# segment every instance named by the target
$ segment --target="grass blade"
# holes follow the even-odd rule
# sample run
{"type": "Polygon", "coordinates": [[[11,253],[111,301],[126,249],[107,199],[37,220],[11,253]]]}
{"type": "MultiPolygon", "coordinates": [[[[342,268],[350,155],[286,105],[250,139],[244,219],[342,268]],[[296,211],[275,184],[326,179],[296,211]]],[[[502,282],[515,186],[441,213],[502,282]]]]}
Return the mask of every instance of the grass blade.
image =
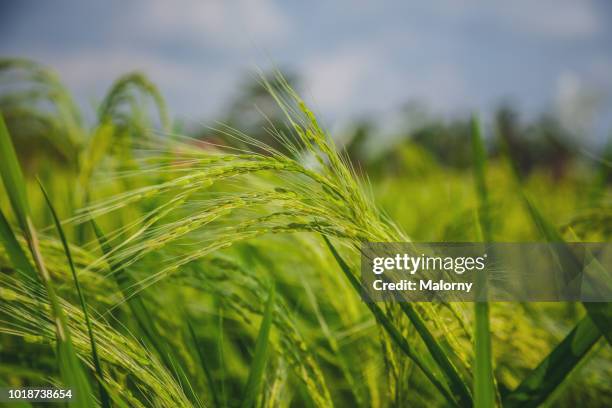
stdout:
{"type": "Polygon", "coordinates": [[[405,339],[380,308],[369,296],[357,278],[352,273],[349,267],[336,250],[327,237],[323,235],[325,242],[342,270],[356,292],[361,293],[364,298],[365,303],[375,317],[377,321],[384,329],[393,341],[407,357],[414,361],[415,363],[432,383],[441,393],[450,404],[454,406],[458,405],[454,398],[450,393],[445,385],[438,379],[436,375],[426,362],[415,352],[410,344],[405,339]]]}
{"type": "MultiPolygon", "coordinates": [[[[495,397],[495,390],[492,361],[489,314],[489,307],[487,302],[475,302],[475,323],[474,346],[475,363],[474,370],[474,407],[489,407],[494,405],[495,397]]],[[[482,237],[485,242],[492,242],[490,212],[490,207],[486,182],[486,155],[478,119],[475,116],[472,120],[472,141],[475,184],[479,203],[478,215],[482,237]]],[[[477,287],[481,290],[486,290],[486,271],[482,270],[477,276],[477,287]]]]}
{"type": "Polygon", "coordinates": [[[223,306],[219,304],[218,313],[218,326],[217,347],[219,351],[218,358],[219,362],[221,385],[221,389],[222,407],[227,407],[226,376],[226,363],[224,347],[224,317],[223,306]]]}
{"type": "Polygon", "coordinates": [[[484,302],[475,302],[475,326],[474,349],[475,356],[474,379],[474,407],[488,407],[494,405],[493,376],[492,370],[489,313],[488,303],[484,302]]]}
{"type": "Polygon", "coordinates": [[[302,285],[306,294],[323,334],[324,335],[331,350],[337,358],[337,364],[347,382],[348,387],[351,391],[355,400],[356,406],[366,406],[367,395],[363,393],[362,388],[350,370],[351,362],[341,353],[339,344],[335,336],[331,331],[321,310],[317,301],[316,297],[311,288],[305,279],[302,279],[302,285]]]}
{"type": "Polygon", "coordinates": [[[28,228],[28,219],[29,209],[26,197],[24,178],[17,157],[16,153],[2,115],[0,113],[0,152],[1,156],[0,165],[0,171],[11,206],[14,212],[20,227],[25,232],[28,228]]]}
{"type": "Polygon", "coordinates": [[[265,308],[256,343],[253,360],[244,391],[244,397],[241,408],[250,408],[255,406],[256,400],[264,377],[266,364],[268,356],[270,331],[272,326],[272,321],[274,305],[275,292],[274,285],[270,289],[267,302],[265,308]]]}
{"type": "Polygon", "coordinates": [[[545,401],[579,363],[602,336],[600,332],[590,317],[586,315],[565,338],[522,382],[517,388],[504,399],[503,406],[512,408],[517,407],[536,407],[545,401]]]}
{"type": "Polygon", "coordinates": [[[215,407],[221,407],[218,392],[214,382],[210,368],[202,351],[202,348],[199,343],[191,322],[186,314],[185,316],[186,323],[192,340],[192,341],[197,353],[199,361],[205,375],[208,386],[212,395],[213,402],[215,407]]]}
{"type": "Polygon", "coordinates": [[[61,240],[64,251],[66,255],[75,285],[87,327],[94,367],[97,374],[97,380],[102,407],[107,408],[111,407],[109,396],[103,384],[104,379],[102,367],[99,358],[95,338],[92,327],[91,322],[87,308],[87,304],[78,279],[71,252],[60,221],[48,195],[39,179],[38,181],[39,185],[52,216],[56,228],[61,240]]]}
{"type": "Polygon", "coordinates": [[[16,238],[9,223],[1,209],[0,210],[0,238],[15,269],[16,269],[26,274],[29,278],[38,279],[36,271],[28,259],[16,238]]]}
{"type": "Polygon", "coordinates": [[[51,306],[52,316],[55,326],[59,369],[65,386],[73,389],[75,393],[75,403],[80,407],[88,408],[94,407],[95,403],[87,377],[79,361],[73,346],[67,318],[61,306],[60,301],[45,265],[42,254],[39,248],[37,234],[29,214],[29,208],[25,191],[25,182],[9,135],[3,119],[0,114],[0,173],[12,207],[25,236],[37,270],[41,280],[44,283],[51,306]]]}
{"type": "Polygon", "coordinates": [[[419,334],[430,353],[442,371],[448,379],[449,385],[451,390],[457,398],[459,405],[464,406],[471,406],[473,402],[469,388],[459,374],[456,368],[443,349],[434,337],[427,327],[424,321],[411,304],[404,302],[400,302],[400,307],[412,323],[419,334]]]}

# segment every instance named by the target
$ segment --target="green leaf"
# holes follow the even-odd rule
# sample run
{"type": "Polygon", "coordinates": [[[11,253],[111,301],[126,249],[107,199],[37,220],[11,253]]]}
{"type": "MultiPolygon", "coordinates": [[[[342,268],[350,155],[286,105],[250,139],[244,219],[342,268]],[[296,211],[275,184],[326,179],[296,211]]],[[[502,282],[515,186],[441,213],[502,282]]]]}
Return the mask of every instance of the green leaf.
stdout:
{"type": "Polygon", "coordinates": [[[110,398],[103,383],[104,379],[103,372],[97,351],[95,338],[87,308],[87,304],[79,282],[70,249],[60,221],[48,195],[39,179],[38,183],[43,194],[48,207],[49,207],[55,226],[60,237],[65,254],[70,268],[86,323],[90,342],[92,359],[96,373],[101,403],[104,408],[110,408],[110,398]]]}
{"type": "Polygon", "coordinates": [[[218,324],[217,329],[218,333],[217,340],[217,347],[219,351],[218,358],[221,383],[221,389],[222,407],[227,407],[228,405],[227,401],[226,382],[227,377],[226,364],[225,352],[224,343],[224,315],[223,308],[220,304],[218,311],[218,324]]]}
{"type": "Polygon", "coordinates": [[[196,350],[200,364],[205,375],[208,386],[212,395],[213,402],[215,407],[221,407],[218,391],[213,379],[211,371],[206,358],[203,353],[201,345],[199,343],[196,335],[190,320],[186,314],[185,317],[185,321],[186,321],[191,338],[193,344],[196,350]]]}
{"type": "Polygon", "coordinates": [[[504,399],[503,406],[512,408],[517,407],[536,407],[545,401],[587,354],[601,337],[601,333],[590,317],[586,315],[555,349],[522,381],[522,383],[504,399]]]}
{"type": "Polygon", "coordinates": [[[269,350],[269,338],[272,325],[272,321],[274,310],[274,305],[275,291],[274,286],[271,286],[268,297],[258,335],[256,342],[254,355],[249,374],[244,391],[243,401],[241,405],[242,408],[250,408],[255,406],[256,400],[264,378],[265,372],[265,367],[267,362],[269,350]]]}
{"type": "Polygon", "coordinates": [[[29,278],[38,279],[36,271],[28,259],[16,238],[10,225],[0,208],[0,238],[2,241],[11,262],[16,269],[26,274],[29,278]]]}
{"type": "Polygon", "coordinates": [[[400,302],[400,307],[412,323],[419,334],[430,353],[442,371],[446,375],[451,390],[457,398],[459,405],[464,406],[472,406],[472,397],[469,388],[459,374],[456,368],[442,347],[438,342],[430,331],[421,317],[416,311],[412,305],[406,302],[400,302]]]}
{"type": "MultiPolygon", "coordinates": [[[[475,302],[475,319],[474,352],[475,357],[474,372],[474,407],[489,407],[494,405],[495,399],[495,389],[493,372],[489,315],[489,307],[487,302],[475,302]]],[[[478,216],[482,237],[485,242],[492,242],[490,211],[490,206],[486,184],[486,155],[481,135],[480,125],[478,120],[475,116],[472,120],[472,141],[475,184],[479,203],[478,216]]],[[[477,277],[477,290],[486,290],[486,270],[482,270],[477,277]]]]}
{"type": "Polygon", "coordinates": [[[475,325],[474,348],[475,359],[474,374],[474,407],[488,407],[494,405],[494,385],[492,365],[489,314],[488,303],[484,302],[475,302],[475,325]]]}
{"type": "MultiPolygon", "coordinates": [[[[86,408],[94,407],[95,403],[87,377],[83,370],[73,346],[67,318],[61,306],[59,297],[56,293],[52,280],[45,266],[44,260],[39,248],[37,234],[30,217],[27,199],[25,192],[25,182],[9,135],[3,119],[0,114],[0,173],[14,212],[25,236],[37,270],[41,280],[45,285],[47,295],[51,305],[52,319],[55,324],[58,363],[64,386],[74,389],[76,405],[86,408]]],[[[14,252],[16,248],[15,245],[10,243],[11,239],[9,234],[4,231],[5,240],[14,252]]],[[[23,260],[18,254],[16,260],[23,268],[23,260]]],[[[1,229],[6,229],[7,224],[1,229]]]]}
{"type": "Polygon", "coordinates": [[[18,161],[16,153],[2,115],[0,113],[0,173],[13,210],[22,230],[27,231],[27,222],[29,211],[26,196],[24,179],[21,168],[18,161]]]}
{"type": "Polygon", "coordinates": [[[485,242],[492,242],[490,206],[488,191],[486,184],[486,153],[484,143],[482,139],[480,123],[477,117],[472,117],[472,144],[473,162],[474,178],[478,202],[478,216],[482,237],[485,242]]]}
{"type": "Polygon", "coordinates": [[[360,293],[363,298],[366,305],[375,317],[377,321],[387,333],[391,339],[407,357],[414,361],[414,362],[451,405],[456,406],[458,404],[447,388],[429,366],[429,364],[424,360],[419,355],[405,339],[376,303],[370,298],[365,289],[351,271],[349,267],[326,236],[322,236],[338,264],[353,287],[356,292],[360,293]]]}

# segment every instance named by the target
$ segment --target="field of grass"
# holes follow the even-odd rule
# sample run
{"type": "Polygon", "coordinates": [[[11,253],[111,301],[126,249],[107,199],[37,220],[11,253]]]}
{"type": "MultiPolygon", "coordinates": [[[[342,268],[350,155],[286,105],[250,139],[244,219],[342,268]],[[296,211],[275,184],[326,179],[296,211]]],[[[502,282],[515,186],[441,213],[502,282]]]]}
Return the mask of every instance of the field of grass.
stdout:
{"type": "Polygon", "coordinates": [[[268,137],[266,142],[233,128],[217,125],[213,141],[184,136],[169,116],[162,95],[142,73],[119,78],[100,103],[94,125],[87,125],[69,92],[49,70],[29,61],[0,60],[0,78],[5,86],[0,93],[0,173],[3,183],[0,198],[0,386],[19,387],[47,385],[74,389],[77,407],[252,407],[288,407],[577,406],[612,406],[612,308],[609,304],[551,303],[364,303],[360,298],[359,251],[362,242],[565,241],[609,242],[612,230],[611,164],[604,159],[589,165],[573,163],[561,179],[545,168],[522,174],[509,148],[489,156],[476,117],[469,130],[470,165],[462,168],[444,166],[419,144],[406,140],[378,163],[359,169],[344,151],[340,151],[301,99],[281,77],[261,83],[284,113],[284,124],[263,121],[268,137]]]}

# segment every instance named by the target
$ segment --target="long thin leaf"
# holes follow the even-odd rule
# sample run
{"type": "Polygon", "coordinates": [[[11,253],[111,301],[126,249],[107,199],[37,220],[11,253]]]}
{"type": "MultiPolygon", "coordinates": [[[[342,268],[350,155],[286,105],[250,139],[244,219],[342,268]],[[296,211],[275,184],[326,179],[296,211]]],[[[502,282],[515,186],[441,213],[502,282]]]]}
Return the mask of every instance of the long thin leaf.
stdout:
{"type": "Polygon", "coordinates": [[[354,276],[349,267],[336,250],[327,237],[322,235],[327,245],[341,269],[355,290],[363,296],[364,302],[395,344],[399,347],[402,352],[414,362],[451,405],[456,406],[458,403],[435,373],[405,339],[380,308],[369,296],[357,278],[354,276]]]}
{"type": "Polygon", "coordinates": [[[269,339],[272,323],[274,306],[275,290],[273,284],[270,289],[267,302],[265,308],[256,343],[254,355],[249,374],[243,394],[242,408],[249,408],[254,407],[265,375],[265,367],[267,362],[269,351],[269,339]]]}
{"type": "Polygon", "coordinates": [[[60,221],[48,195],[42,183],[38,180],[39,185],[51,214],[58,233],[70,268],[86,323],[89,337],[93,364],[96,372],[101,404],[105,408],[110,408],[110,398],[103,383],[104,379],[103,372],[97,350],[95,338],[90,319],[86,301],[80,285],[69,246],[60,221]]]}
{"type": "Polygon", "coordinates": [[[26,274],[29,278],[38,279],[37,273],[28,259],[16,238],[10,225],[1,209],[0,210],[0,238],[2,241],[11,262],[16,269],[26,274]]]}
{"type": "Polygon", "coordinates": [[[25,182],[9,135],[3,119],[0,114],[0,173],[14,212],[26,239],[40,278],[45,286],[51,306],[52,316],[55,326],[59,369],[65,386],[74,390],[76,404],[80,407],[94,407],[95,403],[87,377],[79,361],[72,342],[67,318],[61,306],[59,297],[56,292],[39,247],[37,234],[29,214],[29,208],[25,191],[25,182]]]}
{"type": "Polygon", "coordinates": [[[404,302],[400,302],[400,307],[412,323],[419,334],[430,353],[440,368],[444,373],[448,379],[449,385],[451,390],[457,397],[459,405],[464,406],[471,406],[473,402],[469,388],[460,376],[458,371],[444,350],[427,327],[424,321],[411,304],[404,302]]]}
{"type": "Polygon", "coordinates": [[[302,285],[316,317],[322,332],[326,339],[331,350],[334,354],[337,360],[337,364],[345,378],[348,386],[353,395],[357,406],[366,406],[367,397],[362,389],[362,384],[358,383],[351,371],[351,363],[341,351],[337,340],[335,336],[331,331],[322,312],[321,311],[315,295],[306,280],[302,280],[302,285]]]}
{"type": "Polygon", "coordinates": [[[220,305],[218,311],[218,326],[217,347],[219,351],[218,354],[220,373],[222,407],[227,407],[228,405],[227,401],[226,380],[227,375],[224,343],[224,316],[223,307],[224,306],[220,305]]]}
{"type": "Polygon", "coordinates": [[[512,408],[517,407],[536,407],[545,401],[586,355],[602,336],[600,332],[590,317],[586,315],[554,350],[525,378],[517,388],[504,399],[503,406],[512,408]]]}
{"type": "Polygon", "coordinates": [[[16,153],[2,115],[0,113],[0,173],[13,210],[21,229],[25,232],[28,230],[28,219],[29,209],[26,197],[24,178],[17,157],[16,153]]]}
{"type": "Polygon", "coordinates": [[[215,407],[219,407],[221,406],[216,385],[215,384],[212,375],[211,370],[203,353],[202,348],[199,343],[196,335],[190,320],[185,314],[185,318],[191,338],[193,345],[196,350],[200,364],[205,375],[208,386],[210,391],[212,395],[213,402],[215,407]]]}
{"type": "MultiPolygon", "coordinates": [[[[475,323],[474,346],[475,363],[474,370],[474,407],[493,407],[495,399],[495,389],[493,372],[489,315],[489,307],[487,302],[475,302],[475,323]]],[[[475,182],[479,204],[478,216],[483,240],[490,243],[492,239],[491,232],[490,207],[486,182],[486,155],[481,135],[480,124],[475,116],[472,120],[472,138],[474,173],[475,182]]],[[[478,290],[486,290],[486,271],[483,270],[477,278],[477,284],[478,290]]]]}

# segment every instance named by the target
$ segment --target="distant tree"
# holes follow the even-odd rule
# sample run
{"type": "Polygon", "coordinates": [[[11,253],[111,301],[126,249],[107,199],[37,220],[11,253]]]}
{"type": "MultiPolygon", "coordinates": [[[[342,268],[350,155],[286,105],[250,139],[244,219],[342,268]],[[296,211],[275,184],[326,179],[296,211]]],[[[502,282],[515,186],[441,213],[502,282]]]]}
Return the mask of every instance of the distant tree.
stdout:
{"type": "MultiPolygon", "coordinates": [[[[226,127],[238,130],[242,133],[277,149],[283,152],[288,152],[285,146],[274,133],[279,133],[290,141],[295,140],[296,135],[292,133],[287,125],[285,114],[263,84],[266,82],[282,96],[283,92],[281,80],[277,70],[263,74],[263,78],[252,75],[243,80],[237,93],[226,110],[220,117],[218,121],[221,125],[212,125],[211,127],[220,129],[226,127]]],[[[202,129],[197,132],[197,137],[207,140],[252,150],[259,150],[255,147],[221,132],[208,129],[202,129]]],[[[294,73],[283,71],[283,78],[294,90],[299,91],[299,78],[294,73]]]]}
{"type": "Polygon", "coordinates": [[[562,178],[569,164],[573,159],[577,150],[568,131],[563,128],[558,118],[549,114],[543,115],[530,123],[522,124],[516,111],[508,105],[501,105],[496,114],[496,124],[499,135],[505,143],[513,160],[521,174],[525,175],[538,167],[544,167],[550,169],[555,178],[562,178]]]}
{"type": "Polygon", "coordinates": [[[344,149],[354,168],[357,170],[363,169],[368,163],[369,157],[367,149],[368,140],[372,137],[375,132],[375,125],[370,119],[363,119],[356,122],[349,132],[350,133],[348,142],[345,144],[344,149]]]}
{"type": "Polygon", "coordinates": [[[441,120],[435,119],[430,121],[423,126],[411,132],[411,138],[413,142],[421,146],[427,150],[442,164],[451,167],[465,168],[469,166],[471,162],[470,123],[468,119],[458,119],[447,122],[441,120]]]}

